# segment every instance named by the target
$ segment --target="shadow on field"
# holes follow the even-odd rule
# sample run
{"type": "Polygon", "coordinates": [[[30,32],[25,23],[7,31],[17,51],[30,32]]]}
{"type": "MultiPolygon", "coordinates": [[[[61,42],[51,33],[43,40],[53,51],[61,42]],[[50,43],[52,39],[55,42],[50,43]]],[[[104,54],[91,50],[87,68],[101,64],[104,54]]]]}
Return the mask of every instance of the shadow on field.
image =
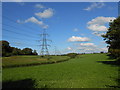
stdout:
{"type": "Polygon", "coordinates": [[[96,62],[106,64],[114,66],[119,66],[120,65],[118,61],[98,61],[96,62]]]}
{"type": "Polygon", "coordinates": [[[114,80],[119,84],[117,86],[105,85],[106,87],[111,88],[120,88],[120,79],[119,78],[114,80]]]}
{"type": "Polygon", "coordinates": [[[2,85],[2,89],[13,88],[20,88],[23,89],[21,88],[27,89],[36,90],[35,87],[35,80],[29,79],[25,79],[23,80],[15,81],[11,81],[3,82],[2,85]]]}
{"type": "MultiPolygon", "coordinates": [[[[120,64],[120,61],[118,60],[114,61],[97,61],[98,63],[102,63],[108,65],[114,66],[118,66],[119,67],[118,72],[118,77],[113,79],[115,80],[117,84],[117,86],[105,85],[106,87],[111,88],[120,88],[120,66],[119,68],[120,64]]],[[[108,60],[110,60],[111,58],[111,60],[116,58],[112,57],[109,57],[108,60]]],[[[109,56],[109,55],[108,54],[108,56],[109,56]]],[[[111,78],[111,77],[110,76],[110,78],[111,78]]]]}

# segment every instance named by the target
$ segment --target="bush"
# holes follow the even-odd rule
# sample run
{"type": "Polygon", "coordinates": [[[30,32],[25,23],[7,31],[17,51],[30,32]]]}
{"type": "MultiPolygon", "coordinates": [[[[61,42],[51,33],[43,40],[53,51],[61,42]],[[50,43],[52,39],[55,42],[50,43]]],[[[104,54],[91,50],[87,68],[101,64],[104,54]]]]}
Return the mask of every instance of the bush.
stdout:
{"type": "Polygon", "coordinates": [[[74,58],[79,54],[75,53],[68,53],[67,56],[69,56],[70,58],[74,58]]]}
{"type": "Polygon", "coordinates": [[[120,49],[109,49],[109,51],[111,54],[112,55],[117,58],[118,57],[120,57],[120,49]]]}
{"type": "Polygon", "coordinates": [[[103,54],[101,53],[105,53],[101,51],[100,53],[103,54]]]}
{"type": "Polygon", "coordinates": [[[117,62],[120,66],[120,55],[117,59],[117,62]]]}
{"type": "Polygon", "coordinates": [[[13,55],[10,53],[5,53],[7,54],[4,56],[8,57],[13,55]]]}

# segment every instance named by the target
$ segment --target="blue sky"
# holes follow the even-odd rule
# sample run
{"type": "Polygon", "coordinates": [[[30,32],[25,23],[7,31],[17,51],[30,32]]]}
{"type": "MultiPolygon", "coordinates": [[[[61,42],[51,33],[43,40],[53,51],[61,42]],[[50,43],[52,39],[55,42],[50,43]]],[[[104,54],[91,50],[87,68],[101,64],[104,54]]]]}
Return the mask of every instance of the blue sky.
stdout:
{"type": "Polygon", "coordinates": [[[4,3],[6,2],[2,3],[2,7],[3,13],[2,11],[3,18],[2,16],[3,23],[2,21],[3,27],[2,26],[3,36],[3,40],[5,40],[9,41],[11,46],[17,47],[23,49],[21,48],[29,47],[38,51],[36,52],[40,52],[40,46],[36,46],[42,44],[36,40],[39,40],[43,38],[38,34],[41,34],[43,29],[46,29],[47,33],[49,34],[48,39],[52,40],[53,41],[48,43],[52,46],[49,49],[50,53],[54,53],[54,47],[56,46],[59,50],[62,53],[75,52],[79,53],[88,52],[94,52],[107,51],[106,44],[105,44],[103,39],[100,35],[104,34],[107,30],[110,20],[114,20],[118,15],[118,3],[116,2],[73,2],[55,2],[37,2],[15,3],[9,2],[11,3],[4,3]]]}

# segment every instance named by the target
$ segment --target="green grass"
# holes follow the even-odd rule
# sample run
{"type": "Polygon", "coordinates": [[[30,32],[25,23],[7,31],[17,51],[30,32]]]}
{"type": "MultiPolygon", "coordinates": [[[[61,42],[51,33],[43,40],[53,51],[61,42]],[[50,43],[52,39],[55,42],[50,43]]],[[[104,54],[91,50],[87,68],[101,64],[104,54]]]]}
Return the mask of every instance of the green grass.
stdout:
{"type": "MultiPolygon", "coordinates": [[[[24,81],[24,83],[29,81],[30,82],[35,81],[34,84],[32,83],[33,86],[37,88],[109,88],[106,86],[117,86],[117,82],[115,80],[118,76],[118,66],[114,66],[101,63],[96,61],[110,61],[106,55],[107,54],[87,54],[85,55],[80,55],[75,58],[65,62],[53,64],[44,65],[27,67],[9,68],[4,68],[3,71],[3,78],[2,76],[3,82],[7,82],[10,81],[10,83],[15,82],[19,82],[21,83],[23,79],[24,81]]],[[[15,84],[10,84],[11,86],[15,84]]],[[[113,59],[112,61],[114,61],[113,59]]],[[[56,57],[57,59],[57,56],[56,57]]]]}
{"type": "Polygon", "coordinates": [[[47,58],[43,58],[39,56],[33,56],[27,55],[29,56],[18,56],[4,57],[2,59],[2,66],[5,67],[18,66],[27,65],[38,64],[52,62],[64,61],[65,60],[70,58],[66,56],[60,57],[62,56],[50,56],[50,57],[49,61],[47,58]]]}

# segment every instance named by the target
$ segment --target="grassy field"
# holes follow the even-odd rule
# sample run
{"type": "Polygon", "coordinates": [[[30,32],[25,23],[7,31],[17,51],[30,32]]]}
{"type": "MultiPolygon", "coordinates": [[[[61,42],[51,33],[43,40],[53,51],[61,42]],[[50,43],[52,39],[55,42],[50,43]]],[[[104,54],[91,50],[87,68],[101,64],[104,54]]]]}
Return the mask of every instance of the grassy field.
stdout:
{"type": "Polygon", "coordinates": [[[39,64],[52,63],[62,61],[69,59],[69,57],[67,56],[61,56],[63,57],[59,56],[52,56],[45,58],[43,58],[39,56],[33,56],[35,55],[31,56],[33,55],[29,56],[31,55],[27,56],[18,56],[4,57],[2,59],[2,66],[5,67],[12,67],[21,66],[34,65],[38,64],[39,66],[39,64]]]}
{"type": "MultiPolygon", "coordinates": [[[[111,65],[106,62],[110,62],[115,60],[110,60],[108,56],[105,54],[87,54],[83,55],[80,55],[73,59],[71,59],[65,62],[53,64],[44,65],[25,67],[6,68],[3,68],[3,78],[2,76],[3,82],[3,86],[6,87],[21,87],[38,88],[109,88],[109,87],[111,88],[115,86],[117,86],[117,84],[116,80],[118,76],[118,66],[111,65]]],[[[57,59],[61,58],[56,56],[57,59]]],[[[5,64],[4,60],[3,63],[5,64]]],[[[31,59],[32,61],[32,58],[31,59]]]]}

